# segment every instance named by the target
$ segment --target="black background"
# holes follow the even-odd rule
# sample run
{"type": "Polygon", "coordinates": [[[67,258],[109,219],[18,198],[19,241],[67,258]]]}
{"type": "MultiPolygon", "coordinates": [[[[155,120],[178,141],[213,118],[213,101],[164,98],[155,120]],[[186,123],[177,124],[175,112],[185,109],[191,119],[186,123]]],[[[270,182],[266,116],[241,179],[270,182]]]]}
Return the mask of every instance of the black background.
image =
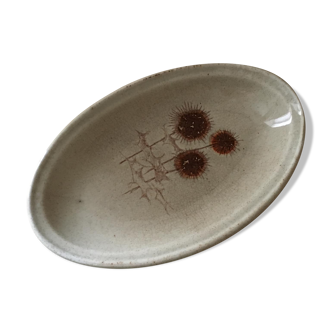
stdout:
{"type": "MultiPolygon", "coordinates": [[[[231,238],[217,246],[197,255],[179,261],[158,266],[129,270],[108,270],[89,268],[71,263],[56,256],[35,240],[27,225],[25,240],[24,259],[35,273],[73,272],[98,273],[151,273],[171,271],[179,272],[188,271],[214,271],[221,270],[226,273],[237,267],[241,267],[243,273],[251,273],[256,269],[270,273],[278,273],[278,266],[290,272],[301,266],[312,256],[309,244],[316,231],[312,228],[315,211],[314,172],[315,164],[315,128],[316,124],[312,72],[309,67],[304,75],[299,62],[270,63],[243,61],[272,69],[289,79],[302,104],[306,119],[306,135],[303,153],[293,176],[283,191],[270,207],[258,218],[243,230],[231,238]]],[[[34,124],[38,137],[29,137],[30,152],[26,160],[26,177],[27,179],[35,161],[51,137],[69,118],[93,100],[117,86],[133,78],[164,67],[169,67],[180,63],[156,63],[154,67],[142,64],[140,61],[111,63],[107,66],[89,63],[85,66],[73,59],[68,59],[65,65],[49,65],[44,73],[39,73],[40,95],[38,106],[39,115],[35,114],[41,122],[34,124]]],[[[183,63],[194,62],[189,60],[183,63]]]]}

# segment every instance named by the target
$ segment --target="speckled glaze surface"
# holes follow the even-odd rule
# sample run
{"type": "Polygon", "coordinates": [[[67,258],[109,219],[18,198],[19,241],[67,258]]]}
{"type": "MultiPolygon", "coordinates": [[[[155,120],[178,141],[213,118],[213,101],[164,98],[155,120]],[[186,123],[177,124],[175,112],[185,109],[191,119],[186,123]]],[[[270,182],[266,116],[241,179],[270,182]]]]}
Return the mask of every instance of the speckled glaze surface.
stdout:
{"type": "Polygon", "coordinates": [[[65,128],[48,151],[35,175],[30,196],[30,207],[34,230],[39,238],[50,250],[67,259],[92,266],[117,268],[140,267],[164,263],[191,255],[217,244],[245,227],[269,206],[289,180],[299,160],[305,137],[305,119],[299,99],[287,83],[272,73],[253,67],[229,64],[207,64],[174,69],[143,78],[112,93],[83,112],[65,128]]]}

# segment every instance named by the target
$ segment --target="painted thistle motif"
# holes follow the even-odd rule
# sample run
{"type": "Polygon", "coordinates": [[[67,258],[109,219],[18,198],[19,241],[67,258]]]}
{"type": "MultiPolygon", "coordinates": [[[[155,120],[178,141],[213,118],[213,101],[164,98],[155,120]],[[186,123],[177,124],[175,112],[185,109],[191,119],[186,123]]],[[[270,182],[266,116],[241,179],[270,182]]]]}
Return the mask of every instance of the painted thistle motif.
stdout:
{"type": "Polygon", "coordinates": [[[149,143],[148,138],[149,132],[143,132],[137,131],[138,137],[138,144],[139,151],[128,157],[124,157],[120,164],[127,163],[130,169],[132,178],[129,184],[130,189],[123,194],[132,193],[136,191],[140,191],[141,197],[150,202],[152,198],[157,201],[163,206],[168,214],[171,207],[165,198],[164,193],[164,181],[170,181],[170,173],[176,172],[182,178],[191,180],[201,178],[209,167],[207,154],[201,150],[210,148],[220,155],[228,155],[238,151],[239,140],[237,136],[232,132],[228,130],[218,130],[210,136],[210,144],[199,148],[184,149],[180,146],[184,144],[187,145],[200,141],[204,142],[210,131],[212,126],[212,121],[209,112],[205,111],[201,105],[194,105],[191,103],[185,103],[181,106],[175,108],[170,115],[170,124],[162,126],[164,136],[153,143],[149,143]],[[165,152],[158,156],[157,145],[161,145],[165,152]],[[171,149],[172,158],[166,158],[166,151],[168,155],[171,149]]]}

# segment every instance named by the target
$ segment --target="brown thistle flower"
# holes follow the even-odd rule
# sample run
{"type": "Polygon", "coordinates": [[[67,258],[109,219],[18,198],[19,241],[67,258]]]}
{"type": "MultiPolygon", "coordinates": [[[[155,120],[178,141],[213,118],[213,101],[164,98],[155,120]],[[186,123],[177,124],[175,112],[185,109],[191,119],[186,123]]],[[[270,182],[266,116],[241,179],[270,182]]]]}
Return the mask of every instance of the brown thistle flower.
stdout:
{"type": "Polygon", "coordinates": [[[239,143],[238,138],[235,134],[230,131],[226,130],[219,130],[211,136],[211,145],[214,151],[218,153],[219,154],[226,155],[234,153],[238,148],[239,143]]]}
{"type": "Polygon", "coordinates": [[[185,178],[194,179],[198,178],[202,176],[208,166],[208,162],[207,158],[203,152],[196,150],[186,150],[176,155],[174,162],[175,169],[179,173],[181,177],[185,178]]]}
{"type": "Polygon", "coordinates": [[[178,137],[185,141],[189,142],[197,140],[204,140],[211,128],[211,120],[208,112],[203,109],[201,105],[194,105],[191,103],[185,103],[181,106],[176,108],[171,115],[171,120],[172,126],[174,130],[178,137]]]}

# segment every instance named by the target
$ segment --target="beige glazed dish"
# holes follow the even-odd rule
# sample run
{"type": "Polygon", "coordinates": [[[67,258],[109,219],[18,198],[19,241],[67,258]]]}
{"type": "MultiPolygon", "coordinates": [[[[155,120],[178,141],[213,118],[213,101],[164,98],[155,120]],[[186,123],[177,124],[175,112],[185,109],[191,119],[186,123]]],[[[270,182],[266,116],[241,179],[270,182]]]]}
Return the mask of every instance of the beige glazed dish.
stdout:
{"type": "Polygon", "coordinates": [[[30,195],[30,206],[34,229],[38,237],[50,250],[67,259],[92,266],[120,268],[139,267],[165,263],[197,253],[226,239],[246,226],[268,207],[286,185],[296,166],[303,147],[305,131],[305,119],[299,99],[288,84],[270,72],[249,66],[226,64],[207,64],[174,69],[144,78],[115,91],[89,108],[69,124],[55,141],[44,158],[35,176],[30,195]]]}

